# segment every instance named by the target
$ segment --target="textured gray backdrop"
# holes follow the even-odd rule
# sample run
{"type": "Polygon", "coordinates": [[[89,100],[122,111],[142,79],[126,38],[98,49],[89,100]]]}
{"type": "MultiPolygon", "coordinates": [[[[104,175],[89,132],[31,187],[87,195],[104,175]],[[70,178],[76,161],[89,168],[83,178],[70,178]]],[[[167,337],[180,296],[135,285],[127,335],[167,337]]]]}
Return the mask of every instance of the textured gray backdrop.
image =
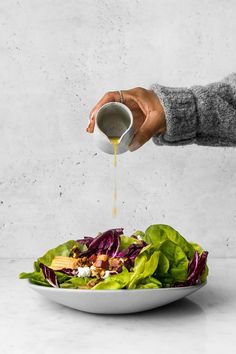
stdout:
{"type": "Polygon", "coordinates": [[[157,147],[151,141],[143,148],[134,153],[126,153],[118,159],[118,194],[119,208],[116,220],[111,217],[112,190],[112,157],[101,152],[93,145],[92,136],[84,133],[90,109],[105,91],[139,86],[148,87],[154,82],[172,86],[203,84],[218,80],[236,69],[236,2],[219,0],[200,1],[194,0],[125,1],[39,0],[1,0],[0,5],[0,211],[0,257],[35,257],[59,242],[72,238],[95,234],[115,226],[123,226],[128,234],[137,228],[143,229],[152,223],[167,223],[175,227],[186,237],[199,242],[215,256],[236,256],[236,148],[211,148],[194,146],[178,147],[157,147]]]}

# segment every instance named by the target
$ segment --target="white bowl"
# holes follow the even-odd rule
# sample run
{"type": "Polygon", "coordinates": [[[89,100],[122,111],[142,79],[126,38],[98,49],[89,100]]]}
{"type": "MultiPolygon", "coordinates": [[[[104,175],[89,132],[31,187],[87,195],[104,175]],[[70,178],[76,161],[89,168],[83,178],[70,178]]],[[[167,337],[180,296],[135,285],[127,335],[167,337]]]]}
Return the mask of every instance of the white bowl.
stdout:
{"type": "Polygon", "coordinates": [[[180,299],[195,292],[205,285],[206,283],[198,285],[185,287],[152,289],[122,290],[96,290],[66,289],[46,287],[30,284],[31,288],[47,298],[62,305],[82,311],[91,313],[104,314],[123,314],[139,312],[156,308],[162,306],[180,299]]]}

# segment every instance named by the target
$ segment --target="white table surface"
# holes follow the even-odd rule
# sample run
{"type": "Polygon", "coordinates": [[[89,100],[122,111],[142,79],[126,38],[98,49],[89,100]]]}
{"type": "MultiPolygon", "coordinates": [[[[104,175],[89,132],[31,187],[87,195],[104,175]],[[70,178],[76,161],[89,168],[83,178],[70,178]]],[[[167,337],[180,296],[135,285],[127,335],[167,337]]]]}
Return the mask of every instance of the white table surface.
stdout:
{"type": "Polygon", "coordinates": [[[95,353],[99,354],[112,353],[160,353],[164,354],[173,353],[215,353],[228,354],[235,353],[236,347],[236,259],[209,259],[210,273],[207,286],[187,298],[158,309],[142,313],[127,315],[94,315],[81,312],[55,304],[42,297],[27,286],[27,282],[17,278],[19,272],[31,270],[32,260],[19,260],[1,259],[0,267],[0,354],[30,354],[95,353]]]}

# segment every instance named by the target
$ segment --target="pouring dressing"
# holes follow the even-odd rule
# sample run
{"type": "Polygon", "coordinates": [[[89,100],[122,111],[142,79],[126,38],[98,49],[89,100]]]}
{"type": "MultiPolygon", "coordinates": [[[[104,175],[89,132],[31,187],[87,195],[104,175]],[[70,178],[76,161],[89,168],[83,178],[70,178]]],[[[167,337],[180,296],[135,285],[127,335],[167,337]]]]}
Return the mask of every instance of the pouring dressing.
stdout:
{"type": "Polygon", "coordinates": [[[133,117],[131,112],[127,106],[122,103],[116,102],[110,102],[101,107],[97,113],[95,122],[94,137],[96,145],[103,151],[109,154],[114,154],[113,164],[114,170],[113,191],[112,212],[112,216],[116,218],[117,212],[117,176],[116,178],[117,170],[117,155],[128,151],[128,147],[133,137],[134,132],[133,129],[133,117]]]}

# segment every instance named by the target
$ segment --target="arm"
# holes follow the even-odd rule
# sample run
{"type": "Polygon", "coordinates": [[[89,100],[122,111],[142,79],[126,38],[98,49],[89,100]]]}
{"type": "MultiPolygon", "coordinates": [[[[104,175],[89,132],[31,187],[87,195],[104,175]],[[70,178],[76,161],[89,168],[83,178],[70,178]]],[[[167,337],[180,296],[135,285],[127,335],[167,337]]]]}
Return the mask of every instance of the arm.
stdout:
{"type": "Polygon", "coordinates": [[[156,144],[161,145],[181,145],[191,143],[196,143],[200,145],[219,146],[236,146],[236,74],[232,74],[221,81],[205,86],[195,86],[191,88],[172,88],[166,87],[156,84],[152,85],[152,89],[159,98],[164,108],[166,121],[166,132],[162,135],[155,135],[153,139],[156,144]]]}

